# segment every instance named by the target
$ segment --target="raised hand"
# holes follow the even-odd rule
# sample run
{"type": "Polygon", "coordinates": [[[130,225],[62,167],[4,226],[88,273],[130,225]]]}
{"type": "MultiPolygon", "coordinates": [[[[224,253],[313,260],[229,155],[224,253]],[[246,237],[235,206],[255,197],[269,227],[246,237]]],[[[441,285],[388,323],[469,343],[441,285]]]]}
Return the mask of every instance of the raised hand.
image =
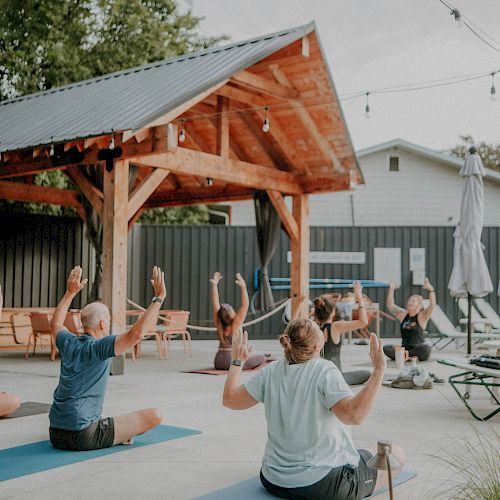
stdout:
{"type": "Polygon", "coordinates": [[[389,285],[389,289],[394,290],[399,289],[400,285],[401,284],[394,282],[396,281],[390,281],[389,285]]]}
{"type": "Polygon", "coordinates": [[[242,365],[247,361],[253,348],[253,347],[248,345],[248,335],[247,331],[243,332],[241,328],[240,328],[234,332],[232,336],[232,358],[233,360],[237,359],[242,361],[242,365]]]}
{"type": "Polygon", "coordinates": [[[155,296],[159,297],[163,300],[166,296],[166,289],[164,275],[164,273],[159,266],[154,266],[153,269],[151,283],[153,287],[155,296]]]}
{"type": "Polygon", "coordinates": [[[68,278],[67,283],[67,291],[69,294],[76,295],[84,288],[88,281],[87,279],[81,280],[82,274],[82,268],[79,266],[75,266],[71,271],[68,278]]]}
{"type": "Polygon", "coordinates": [[[434,287],[431,284],[428,278],[426,277],[424,280],[423,288],[428,291],[430,292],[434,291],[434,287]]]}
{"type": "Polygon", "coordinates": [[[246,288],[246,283],[241,274],[237,273],[236,275],[236,279],[235,283],[241,288],[246,288]]]}
{"type": "Polygon", "coordinates": [[[355,294],[356,299],[360,299],[362,296],[362,286],[360,282],[360,281],[357,280],[353,282],[354,296],[355,294]]]}
{"type": "Polygon", "coordinates": [[[386,368],[386,358],[383,351],[382,347],[382,343],[375,333],[370,332],[370,355],[372,363],[373,369],[384,372],[386,368]]]}
{"type": "Polygon", "coordinates": [[[218,284],[222,278],[222,275],[219,271],[215,272],[213,276],[210,280],[211,283],[215,285],[219,285],[218,284]]]}

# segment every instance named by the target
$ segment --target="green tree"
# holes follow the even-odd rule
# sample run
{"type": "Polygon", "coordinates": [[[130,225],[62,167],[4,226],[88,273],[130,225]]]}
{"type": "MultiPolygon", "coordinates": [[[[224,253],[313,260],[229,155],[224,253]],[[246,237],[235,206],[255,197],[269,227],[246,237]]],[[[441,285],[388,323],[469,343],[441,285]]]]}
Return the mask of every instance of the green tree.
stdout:
{"type": "Polygon", "coordinates": [[[482,142],[476,143],[471,135],[460,136],[461,143],[450,150],[451,154],[460,158],[465,158],[468,152],[470,147],[474,145],[476,147],[477,151],[480,156],[485,167],[493,170],[500,171],[500,144],[495,145],[490,143],[482,142]]]}
{"type": "MultiPolygon", "coordinates": [[[[202,18],[194,16],[189,10],[182,14],[174,0],[0,0],[0,101],[85,79],[171,57],[214,45],[226,37],[202,38],[196,32],[202,18]]],[[[141,220],[158,223],[204,223],[209,218],[205,211],[197,206],[146,211],[141,220]]],[[[73,212],[57,206],[51,205],[0,202],[0,208],[33,213],[47,213],[53,215],[66,215],[73,212]]],[[[34,184],[65,188],[71,183],[63,172],[57,171],[35,175],[34,184]]]]}

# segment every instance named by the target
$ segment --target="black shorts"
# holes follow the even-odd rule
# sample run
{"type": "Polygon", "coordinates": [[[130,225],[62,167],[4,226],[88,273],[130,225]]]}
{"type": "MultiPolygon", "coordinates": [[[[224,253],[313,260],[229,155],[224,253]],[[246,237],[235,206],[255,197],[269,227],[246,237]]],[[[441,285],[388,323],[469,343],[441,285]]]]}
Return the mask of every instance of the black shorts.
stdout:
{"type": "Polygon", "coordinates": [[[377,471],[368,467],[365,463],[373,456],[368,450],[358,450],[360,457],[358,466],[354,468],[348,465],[334,468],[323,478],[319,481],[308,486],[291,488],[286,488],[274,485],[265,479],[261,471],[260,478],[263,485],[271,494],[282,498],[295,499],[312,499],[317,500],[324,499],[347,500],[356,500],[370,496],[373,492],[377,477],[377,471]]]}
{"type": "Polygon", "coordinates": [[[92,423],[87,428],[77,431],[68,430],[49,427],[50,440],[54,448],[77,451],[85,451],[105,448],[113,446],[114,440],[114,421],[112,417],[108,417],[92,423]]]}

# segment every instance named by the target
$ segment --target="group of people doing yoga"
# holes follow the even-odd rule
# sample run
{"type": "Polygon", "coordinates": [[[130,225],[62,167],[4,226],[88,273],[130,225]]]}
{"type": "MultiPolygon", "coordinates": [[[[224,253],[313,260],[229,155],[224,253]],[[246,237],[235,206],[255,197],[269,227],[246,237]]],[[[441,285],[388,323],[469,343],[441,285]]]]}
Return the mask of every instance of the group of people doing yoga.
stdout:
{"type": "MultiPolygon", "coordinates": [[[[241,329],[248,309],[248,296],[244,279],[237,274],[236,285],[240,288],[242,304],[237,312],[227,304],[220,304],[218,290],[221,274],[216,272],[210,282],[213,311],[220,345],[215,360],[215,366],[229,371],[223,391],[223,406],[237,410],[246,410],[260,402],[264,404],[268,431],[268,438],[260,474],[262,484],[273,495],[285,498],[333,498],[349,500],[367,497],[377,488],[387,483],[386,473],[369,468],[366,463],[374,455],[368,450],[357,450],[352,440],[350,426],[361,424],[368,415],[381,385],[386,367],[386,353],[390,358],[393,351],[383,348],[375,333],[370,333],[370,357],[373,371],[342,373],[340,359],[341,333],[366,327],[368,322],[360,283],[354,283],[354,295],[359,311],[358,320],[336,320],[335,305],[326,295],[314,300],[314,319],[299,319],[291,321],[279,339],[284,355],[282,359],[269,364],[244,383],[240,382],[242,370],[262,365],[267,359],[265,355],[252,355],[247,333],[241,329]],[[359,392],[353,395],[348,383],[365,383],[359,392]]],[[[155,294],[148,308],[128,332],[120,335],[110,335],[110,310],[100,302],[89,303],[80,311],[84,334],[74,335],[65,329],[63,323],[72,301],[84,287],[87,280],[82,280],[82,270],[78,265],[70,273],[65,294],[55,310],[51,327],[61,359],[60,375],[49,417],[50,421],[49,434],[53,447],[69,450],[90,450],[131,443],[134,437],[158,425],[163,420],[158,408],[149,408],[114,417],[102,418],[102,411],[111,358],[124,353],[140,342],[156,320],[166,293],[164,274],[159,267],[153,268],[151,283],[155,294]]],[[[422,333],[435,303],[434,292],[427,279],[424,287],[430,294],[430,306],[423,310],[421,296],[411,296],[405,310],[394,304],[394,283],[389,286],[388,304],[391,311],[400,320],[404,346],[414,355],[428,356],[430,352],[424,351],[422,333]]],[[[405,462],[404,452],[395,444],[392,451],[401,464],[405,462]]],[[[0,399],[0,410],[7,399],[3,392],[0,399]]]]}

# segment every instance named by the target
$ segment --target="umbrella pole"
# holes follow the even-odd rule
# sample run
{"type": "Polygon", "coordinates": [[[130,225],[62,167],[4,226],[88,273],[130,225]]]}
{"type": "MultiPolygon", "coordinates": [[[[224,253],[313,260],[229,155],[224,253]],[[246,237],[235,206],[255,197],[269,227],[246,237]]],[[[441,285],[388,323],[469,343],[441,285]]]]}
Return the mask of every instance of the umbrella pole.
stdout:
{"type": "Polygon", "coordinates": [[[468,291],[468,327],[467,348],[467,355],[471,356],[472,340],[472,297],[470,293],[468,291]]]}

